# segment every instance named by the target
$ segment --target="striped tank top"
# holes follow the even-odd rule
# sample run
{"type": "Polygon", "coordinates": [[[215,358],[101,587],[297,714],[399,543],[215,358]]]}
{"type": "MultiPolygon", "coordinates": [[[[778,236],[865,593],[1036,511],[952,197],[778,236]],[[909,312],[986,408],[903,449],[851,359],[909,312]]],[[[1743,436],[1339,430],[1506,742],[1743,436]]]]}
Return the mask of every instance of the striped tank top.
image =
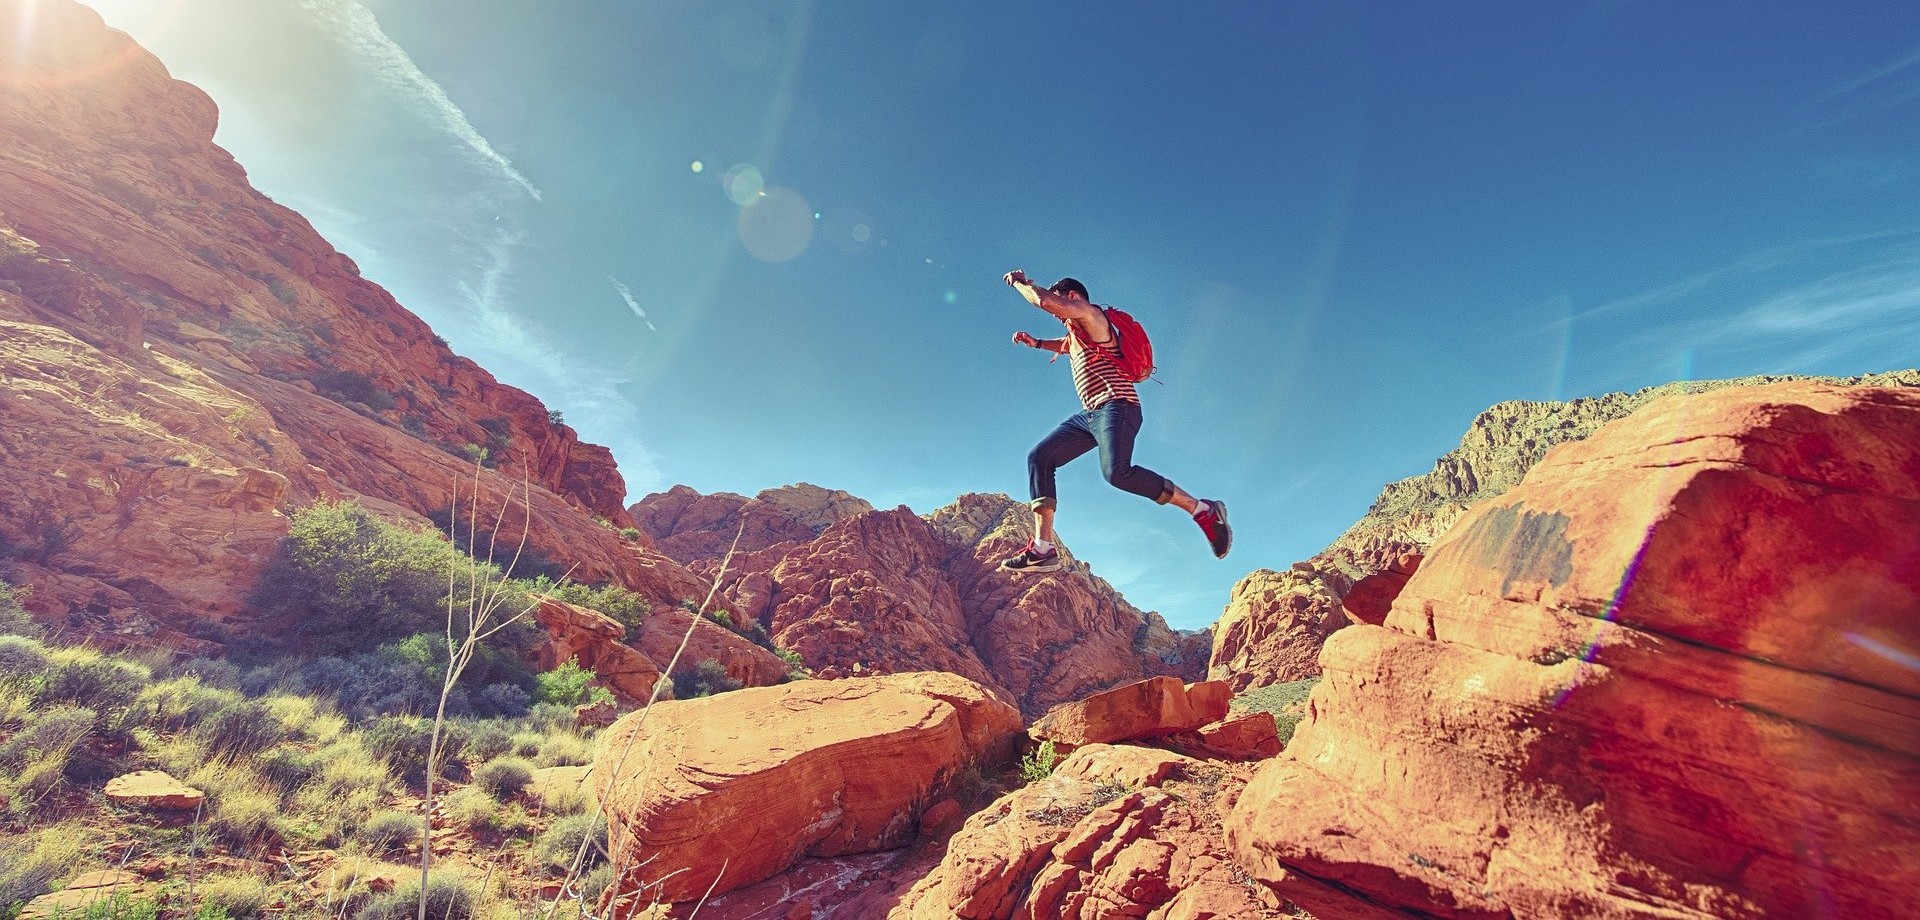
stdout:
{"type": "Polygon", "coordinates": [[[1117,364],[1120,344],[1117,337],[1105,345],[1084,342],[1077,336],[1069,322],[1067,335],[1075,388],[1085,409],[1090,411],[1112,401],[1121,400],[1139,404],[1140,399],[1134,383],[1123,374],[1117,364]]]}

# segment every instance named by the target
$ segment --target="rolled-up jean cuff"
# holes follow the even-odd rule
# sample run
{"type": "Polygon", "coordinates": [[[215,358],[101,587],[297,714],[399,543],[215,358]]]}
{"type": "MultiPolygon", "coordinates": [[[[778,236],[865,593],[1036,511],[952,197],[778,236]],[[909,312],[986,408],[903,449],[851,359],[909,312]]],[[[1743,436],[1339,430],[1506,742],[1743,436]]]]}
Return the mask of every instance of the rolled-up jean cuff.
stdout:
{"type": "Polygon", "coordinates": [[[1157,504],[1164,505],[1169,504],[1173,496],[1173,485],[1169,482],[1162,486],[1161,492],[1154,500],[1157,504]]]}
{"type": "Polygon", "coordinates": [[[1048,496],[1032,499],[1029,503],[1030,509],[1035,511],[1046,510],[1051,510],[1057,507],[1057,498],[1048,496]]]}

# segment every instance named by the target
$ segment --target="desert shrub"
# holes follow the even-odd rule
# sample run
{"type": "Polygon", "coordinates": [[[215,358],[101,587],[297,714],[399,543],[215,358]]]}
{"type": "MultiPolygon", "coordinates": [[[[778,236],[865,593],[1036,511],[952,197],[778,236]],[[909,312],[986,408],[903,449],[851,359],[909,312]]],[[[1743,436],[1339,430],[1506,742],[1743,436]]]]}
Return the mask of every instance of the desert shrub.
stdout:
{"type": "Polygon", "coordinates": [[[1255,712],[1264,711],[1272,713],[1275,719],[1278,738],[1283,746],[1289,742],[1293,733],[1305,716],[1305,704],[1313,688],[1321,678],[1316,677],[1298,681],[1271,685],[1247,691],[1235,697],[1232,703],[1234,710],[1255,712]]]}
{"type": "Polygon", "coordinates": [[[515,755],[527,758],[536,757],[540,752],[545,740],[543,735],[534,731],[521,731],[513,734],[511,750],[515,755]]]}
{"type": "Polygon", "coordinates": [[[257,875],[228,874],[211,876],[197,885],[195,893],[202,905],[196,915],[204,917],[206,911],[218,911],[233,920],[244,920],[262,915],[274,896],[267,882],[257,875]]]}
{"type": "MultiPolygon", "coordinates": [[[[434,725],[430,719],[407,716],[382,717],[369,725],[363,734],[368,747],[397,771],[408,783],[424,783],[434,725]]],[[[449,721],[443,724],[437,772],[444,771],[447,764],[459,756],[465,741],[465,728],[458,723],[449,721]]]]}
{"type": "Polygon", "coordinates": [[[375,813],[363,823],[354,835],[354,839],[366,847],[370,853],[379,854],[406,847],[419,839],[420,831],[420,820],[418,816],[395,810],[383,810],[375,813]]]}
{"type": "Polygon", "coordinates": [[[330,370],[316,373],[311,379],[317,392],[341,404],[358,403],[376,411],[384,411],[394,408],[395,401],[392,393],[379,387],[367,373],[354,371],[330,370]]]}
{"type": "Polygon", "coordinates": [[[605,862],[607,857],[607,826],[605,820],[597,816],[582,814],[560,818],[546,831],[535,839],[531,851],[534,867],[556,875],[563,875],[568,871],[583,840],[592,839],[581,868],[585,870],[605,862]]]}
{"type": "Polygon", "coordinates": [[[743,683],[730,677],[719,662],[709,659],[698,662],[692,668],[683,668],[672,677],[676,699],[692,699],[740,689],[743,683]]]}
{"type": "Polygon", "coordinates": [[[82,646],[55,650],[50,657],[50,665],[44,676],[45,683],[39,699],[45,703],[75,703],[103,712],[123,710],[131,706],[151,679],[150,671],[141,666],[82,646]]]}
{"type": "Polygon", "coordinates": [[[193,733],[205,743],[209,752],[215,756],[242,757],[255,754],[288,739],[288,733],[269,708],[256,700],[247,700],[216,711],[195,726],[193,733]]]}
{"type": "Polygon", "coordinates": [[[234,691],[205,685],[198,674],[187,674],[151,683],[140,691],[129,710],[129,720],[156,728],[175,730],[191,728],[224,709],[241,704],[241,697],[234,691]]]}
{"type": "Polygon", "coordinates": [[[322,763],[320,753],[305,751],[289,746],[281,746],[268,751],[255,758],[255,764],[261,775],[283,795],[294,793],[318,775],[322,763]]]}
{"type": "Polygon", "coordinates": [[[603,699],[611,702],[612,694],[603,688],[592,687],[591,682],[597,677],[592,670],[580,665],[576,659],[570,659],[554,669],[536,676],[533,698],[535,702],[568,707],[573,707],[603,699]]]}
{"type": "Polygon", "coordinates": [[[324,744],[334,740],[345,728],[345,719],[312,697],[287,694],[276,694],[259,700],[289,735],[324,744]]]}
{"type": "Polygon", "coordinates": [[[288,624],[291,643],[327,655],[367,648],[396,638],[444,628],[450,572],[454,573],[454,606],[463,607],[472,600],[471,584],[498,581],[494,571],[474,571],[477,564],[433,533],[386,523],[356,504],[321,502],[295,513],[278,555],[265,571],[252,598],[253,605],[267,618],[288,624]]]}
{"type": "Polygon", "coordinates": [[[32,761],[51,756],[62,756],[92,732],[97,720],[97,714],[90,709],[74,706],[55,706],[30,719],[25,727],[4,743],[0,743],[0,764],[18,768],[32,761]]]}
{"type": "Polygon", "coordinates": [[[83,841],[89,839],[86,831],[77,825],[61,825],[42,829],[37,833],[0,835],[0,916],[12,916],[11,912],[28,901],[52,890],[54,881],[72,870],[84,854],[83,841]]]}
{"type": "Polygon", "coordinates": [[[774,648],[774,652],[788,667],[788,680],[794,680],[803,679],[811,676],[810,670],[806,667],[803,656],[797,650],[774,648]]]}
{"type": "Polygon", "coordinates": [[[1019,764],[1019,775],[1027,782],[1034,782],[1048,778],[1052,774],[1060,759],[1051,740],[1044,740],[1034,750],[1022,758],[1019,764]]]}
{"type": "MultiPolygon", "coordinates": [[[[426,915],[441,920],[472,920],[481,901],[483,893],[479,884],[463,875],[444,871],[429,875],[426,892],[426,915]]],[[[356,920],[410,920],[416,916],[420,895],[419,881],[416,874],[391,891],[374,895],[355,914],[356,920]]]]}
{"type": "Polygon", "coordinates": [[[222,659],[194,658],[168,668],[164,672],[165,676],[170,677],[192,675],[198,677],[201,683],[206,686],[235,690],[239,689],[243,674],[242,670],[238,665],[222,659]]]}
{"type": "Polygon", "coordinates": [[[500,807],[497,801],[480,788],[470,786],[450,792],[438,803],[442,813],[450,820],[473,829],[481,829],[490,827],[500,807]]]}
{"type": "Polygon", "coordinates": [[[578,815],[588,810],[591,802],[585,783],[565,782],[547,782],[535,787],[540,807],[547,814],[553,816],[578,815]]]}
{"type": "Polygon", "coordinates": [[[564,766],[579,766],[591,763],[593,755],[593,747],[592,742],[568,732],[549,735],[542,745],[537,761],[540,767],[564,766]]]}
{"type": "Polygon", "coordinates": [[[483,717],[511,717],[525,714],[533,703],[533,697],[523,688],[511,683],[493,683],[486,686],[473,697],[472,708],[474,714],[483,717]]]}
{"type": "Polygon", "coordinates": [[[318,842],[330,845],[349,837],[374,814],[391,781],[389,768],[365,749],[356,737],[344,737],[315,752],[317,771],[295,794],[293,811],[319,818],[308,834],[318,842]]]}
{"type": "Polygon", "coordinates": [[[532,779],[533,765],[522,758],[508,757],[488,761],[474,770],[472,777],[473,784],[497,799],[503,800],[518,794],[525,789],[532,779]]]}
{"type": "Polygon", "coordinates": [[[26,636],[14,634],[0,634],[0,684],[23,687],[41,676],[50,666],[51,659],[47,650],[39,641],[26,636]]]}
{"type": "Polygon", "coordinates": [[[595,904],[614,881],[614,871],[612,865],[600,865],[580,877],[576,884],[576,891],[580,902],[590,905],[595,904]]]}
{"type": "Polygon", "coordinates": [[[282,813],[279,791],[266,779],[248,765],[229,760],[209,760],[190,772],[184,781],[189,785],[202,790],[207,794],[207,826],[231,847],[240,851],[250,850],[277,837],[282,813]]]}
{"type": "Polygon", "coordinates": [[[468,729],[464,754],[469,757],[485,761],[492,760],[508,753],[513,749],[513,736],[508,727],[496,721],[485,721],[472,724],[468,729]]]}
{"type": "Polygon", "coordinates": [[[0,581],[0,635],[36,636],[40,635],[40,629],[19,602],[25,591],[4,581],[0,581]]]}

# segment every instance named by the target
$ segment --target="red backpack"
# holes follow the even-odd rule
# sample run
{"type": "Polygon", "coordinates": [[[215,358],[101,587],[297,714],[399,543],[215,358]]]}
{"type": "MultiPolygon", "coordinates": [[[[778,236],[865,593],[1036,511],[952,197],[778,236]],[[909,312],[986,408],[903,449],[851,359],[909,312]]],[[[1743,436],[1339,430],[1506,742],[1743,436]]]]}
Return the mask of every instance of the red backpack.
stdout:
{"type": "Polygon", "coordinates": [[[1143,326],[1129,314],[1116,308],[1102,306],[1102,309],[1111,324],[1119,350],[1116,366],[1129,381],[1137,383],[1143,382],[1153,375],[1155,369],[1151,342],[1143,326]]]}

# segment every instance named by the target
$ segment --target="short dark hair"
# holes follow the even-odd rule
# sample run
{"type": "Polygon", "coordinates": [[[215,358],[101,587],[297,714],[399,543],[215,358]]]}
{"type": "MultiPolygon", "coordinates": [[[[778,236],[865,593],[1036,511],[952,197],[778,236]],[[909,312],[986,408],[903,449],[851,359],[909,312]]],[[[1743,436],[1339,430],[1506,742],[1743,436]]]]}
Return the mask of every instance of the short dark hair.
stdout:
{"type": "Polygon", "coordinates": [[[1071,277],[1065,277],[1051,285],[1050,290],[1057,294],[1076,293],[1080,295],[1082,299],[1090,300],[1087,290],[1081,282],[1071,277]]]}

